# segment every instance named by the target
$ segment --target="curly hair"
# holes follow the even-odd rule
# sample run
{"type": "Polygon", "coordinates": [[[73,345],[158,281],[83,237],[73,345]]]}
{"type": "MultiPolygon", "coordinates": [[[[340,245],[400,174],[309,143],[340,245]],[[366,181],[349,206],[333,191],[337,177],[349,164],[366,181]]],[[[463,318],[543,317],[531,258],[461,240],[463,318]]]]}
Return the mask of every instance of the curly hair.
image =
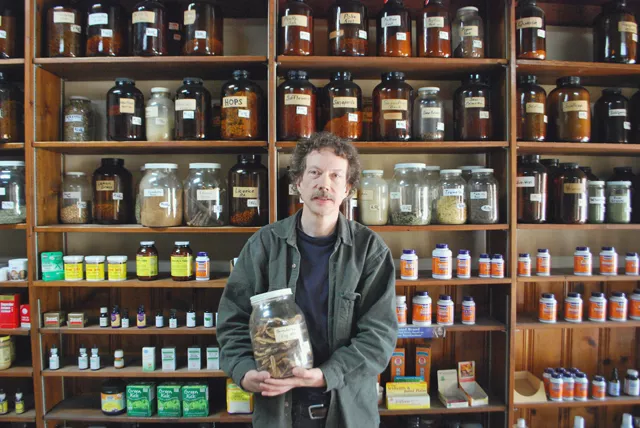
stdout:
{"type": "Polygon", "coordinates": [[[357,149],[348,141],[340,138],[333,134],[328,132],[321,132],[312,134],[311,139],[299,141],[294,150],[289,171],[290,178],[292,183],[297,183],[301,180],[306,169],[306,157],[314,151],[319,151],[325,148],[332,149],[336,156],[342,157],[348,161],[347,183],[352,186],[349,196],[352,196],[359,184],[361,172],[361,166],[357,149]]]}

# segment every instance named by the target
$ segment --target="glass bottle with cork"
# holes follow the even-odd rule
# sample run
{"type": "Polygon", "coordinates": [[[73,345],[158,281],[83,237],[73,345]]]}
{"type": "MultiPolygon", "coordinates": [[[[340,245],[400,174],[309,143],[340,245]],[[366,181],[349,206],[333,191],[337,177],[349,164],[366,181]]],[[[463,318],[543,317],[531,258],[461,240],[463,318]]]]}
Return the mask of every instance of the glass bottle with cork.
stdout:
{"type": "Polygon", "coordinates": [[[368,56],[368,16],[366,6],[359,0],[336,0],[330,8],[328,14],[328,40],[329,55],[334,56],[368,56]]]}
{"type": "Polygon", "coordinates": [[[278,138],[281,140],[291,140],[295,141],[308,138],[316,131],[316,119],[317,91],[315,86],[309,82],[307,71],[298,70],[292,70],[287,73],[287,79],[279,86],[277,95],[279,116],[278,121],[278,138]]]}
{"type": "Polygon", "coordinates": [[[407,141],[411,139],[412,121],[412,112],[413,88],[405,82],[405,74],[402,72],[390,72],[382,74],[382,82],[373,90],[373,119],[374,137],[379,141],[407,141]]]}
{"type": "Polygon", "coordinates": [[[305,0],[289,0],[282,8],[281,24],[279,34],[279,50],[281,55],[302,56],[308,56],[313,55],[314,51],[314,20],[312,8],[307,4],[305,0]]]}
{"type": "Polygon", "coordinates": [[[404,0],[385,0],[385,4],[378,15],[377,20],[377,42],[378,56],[383,57],[411,57],[412,53],[412,23],[409,11],[404,5],[404,0]]]}
{"type": "Polygon", "coordinates": [[[322,90],[320,96],[320,100],[322,123],[324,131],[330,132],[341,138],[347,139],[353,141],[357,141],[361,139],[363,131],[362,96],[362,90],[357,84],[353,82],[351,73],[347,71],[332,72],[331,80],[322,90]]]}
{"type": "Polygon", "coordinates": [[[418,32],[418,57],[443,58],[447,58],[451,57],[451,28],[448,10],[442,0],[427,0],[417,20],[418,32]]]}
{"type": "Polygon", "coordinates": [[[537,0],[520,0],[516,8],[516,51],[517,59],[544,60],[546,57],[546,25],[545,12],[537,4],[537,0]]]}
{"type": "Polygon", "coordinates": [[[238,162],[229,172],[229,185],[230,195],[229,199],[230,225],[235,226],[263,226],[268,224],[269,215],[268,200],[268,177],[267,170],[261,163],[261,155],[238,155],[238,162]]]}

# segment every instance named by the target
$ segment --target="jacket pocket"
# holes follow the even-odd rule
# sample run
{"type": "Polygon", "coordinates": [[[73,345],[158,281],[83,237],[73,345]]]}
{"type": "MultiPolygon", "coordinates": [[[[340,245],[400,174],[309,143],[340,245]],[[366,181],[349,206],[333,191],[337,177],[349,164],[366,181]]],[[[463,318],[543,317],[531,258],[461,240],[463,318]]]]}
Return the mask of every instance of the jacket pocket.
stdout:
{"type": "Polygon", "coordinates": [[[356,319],[356,305],[361,298],[361,294],[353,292],[343,292],[340,301],[340,310],[338,316],[338,325],[336,330],[337,334],[336,338],[339,345],[343,345],[349,342],[352,336],[354,325],[354,319],[356,319]]]}

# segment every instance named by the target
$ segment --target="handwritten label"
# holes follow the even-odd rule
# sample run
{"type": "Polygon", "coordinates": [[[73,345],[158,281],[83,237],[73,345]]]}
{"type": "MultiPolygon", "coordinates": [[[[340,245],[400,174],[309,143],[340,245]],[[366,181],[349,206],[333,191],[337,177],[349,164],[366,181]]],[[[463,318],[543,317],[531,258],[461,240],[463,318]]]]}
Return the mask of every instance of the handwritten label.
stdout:
{"type": "Polygon", "coordinates": [[[243,109],[239,109],[238,112],[238,117],[242,118],[249,119],[251,115],[251,111],[249,110],[243,109]]]}
{"type": "Polygon", "coordinates": [[[115,201],[121,201],[125,198],[123,198],[123,193],[118,192],[114,192],[112,195],[112,199],[115,201]]]}
{"type": "Polygon", "coordinates": [[[366,40],[368,39],[368,35],[367,31],[363,30],[359,30],[358,33],[358,37],[361,39],[366,40]]]}
{"type": "Polygon", "coordinates": [[[198,189],[197,192],[197,200],[200,201],[219,201],[220,197],[220,193],[219,188],[214,188],[216,189],[198,189]]]}
{"type": "Polygon", "coordinates": [[[373,190],[362,190],[360,194],[360,200],[363,201],[368,201],[373,200],[374,193],[373,190]]]}
{"type": "Polygon", "coordinates": [[[180,29],[180,24],[176,22],[169,22],[168,26],[169,30],[174,31],[179,31],[180,29]]]}
{"type": "Polygon", "coordinates": [[[488,198],[488,192],[484,191],[486,192],[470,192],[470,199],[475,200],[483,200],[488,198]]]}
{"type": "Polygon", "coordinates": [[[613,195],[609,197],[609,202],[615,204],[625,204],[629,203],[629,198],[626,196],[615,196],[613,195]]]}
{"type": "Polygon", "coordinates": [[[158,117],[158,107],[156,106],[145,107],[145,117],[148,118],[154,118],[158,117]]]}
{"type": "Polygon", "coordinates": [[[627,113],[627,110],[625,109],[610,109],[609,112],[609,116],[612,117],[626,117],[627,113]]]}
{"type": "Polygon", "coordinates": [[[158,37],[158,29],[154,28],[146,28],[145,33],[146,36],[153,37],[158,37]]]}
{"type": "Polygon", "coordinates": [[[358,114],[354,113],[348,113],[348,121],[351,122],[357,122],[359,121],[359,117],[358,114]]]}
{"type": "Polygon", "coordinates": [[[258,188],[256,187],[233,187],[233,197],[236,198],[241,198],[248,199],[252,198],[254,199],[258,197],[258,188]]]}
{"type": "Polygon", "coordinates": [[[627,121],[626,120],[623,124],[624,129],[627,130],[631,130],[631,123],[627,121]]]}
{"type": "Polygon", "coordinates": [[[72,114],[70,115],[66,115],[65,117],[65,121],[66,123],[73,122],[82,122],[82,115],[72,114]]]}
{"type": "Polygon", "coordinates": [[[583,193],[585,192],[585,188],[583,184],[581,183],[564,183],[563,190],[564,194],[578,194],[583,193]]]}
{"type": "Polygon", "coordinates": [[[618,31],[621,32],[628,32],[630,33],[637,34],[637,31],[638,27],[636,23],[625,21],[621,21],[619,22],[618,23],[618,31]]]}
{"type": "Polygon", "coordinates": [[[0,30],[0,39],[5,39],[7,38],[7,34],[5,30],[0,30]]]}
{"type": "Polygon", "coordinates": [[[568,102],[563,102],[563,112],[570,112],[579,111],[577,112],[583,111],[585,112],[589,110],[589,102],[587,101],[566,101],[568,102]]]}
{"type": "Polygon", "coordinates": [[[113,37],[113,30],[109,29],[101,29],[100,31],[101,37],[109,38],[113,37]]]}
{"type": "Polygon", "coordinates": [[[424,23],[425,24],[425,28],[443,28],[444,26],[444,17],[427,17],[424,23]]]}
{"type": "Polygon", "coordinates": [[[340,13],[339,16],[339,23],[342,24],[361,24],[361,15],[358,13],[340,13]]]}
{"type": "Polygon", "coordinates": [[[195,111],[191,110],[184,110],[182,113],[183,119],[191,120],[195,119],[195,111]]]}
{"type": "Polygon", "coordinates": [[[412,212],[412,205],[400,205],[400,211],[405,213],[412,212]]]}
{"type": "Polygon", "coordinates": [[[205,31],[195,31],[195,39],[207,39],[207,32],[205,31]]]}
{"type": "Polygon", "coordinates": [[[357,97],[334,97],[333,100],[333,107],[336,108],[352,108],[357,109],[358,103],[357,97]]]}
{"type": "Polygon", "coordinates": [[[11,210],[15,209],[15,203],[12,201],[2,201],[1,208],[3,210],[11,210]]]}
{"type": "Polygon", "coordinates": [[[472,45],[472,47],[476,49],[480,49],[483,48],[483,42],[480,40],[473,40],[472,45]]]}
{"type": "Polygon", "coordinates": [[[298,195],[297,189],[295,184],[289,184],[288,189],[288,193],[290,196],[294,196],[298,195]]]}
{"type": "Polygon", "coordinates": [[[63,199],[71,199],[75,200],[77,199],[81,199],[81,192],[63,192],[63,199]]]}
{"type": "Polygon", "coordinates": [[[546,38],[546,31],[541,29],[538,29],[537,32],[537,36],[540,38],[546,38]]]}
{"type": "Polygon", "coordinates": [[[445,31],[440,31],[439,34],[439,38],[443,40],[449,40],[449,32],[445,31]]]}
{"type": "Polygon", "coordinates": [[[535,187],[535,177],[517,177],[516,182],[516,186],[519,187],[535,187]]]}
{"type": "Polygon", "coordinates": [[[79,34],[82,32],[82,29],[80,25],[71,25],[70,28],[71,32],[79,34]]]}
{"type": "Polygon", "coordinates": [[[138,116],[132,116],[131,119],[132,126],[133,125],[141,126],[142,124],[142,118],[138,116]]]}
{"type": "Polygon", "coordinates": [[[606,197],[602,196],[600,197],[589,197],[589,204],[594,205],[605,205],[606,201],[606,197]]]}
{"type": "Polygon", "coordinates": [[[542,18],[538,17],[528,17],[526,18],[522,18],[517,20],[516,22],[516,26],[517,30],[520,30],[526,28],[542,28],[543,26],[543,22],[542,18]]]}
{"type": "Polygon", "coordinates": [[[194,10],[185,10],[183,14],[183,23],[185,26],[194,24],[196,19],[196,11],[194,10]]]}
{"type": "Polygon", "coordinates": [[[450,196],[454,196],[456,197],[465,195],[464,194],[464,189],[459,188],[455,188],[453,189],[443,189],[443,196],[447,197],[450,196]]]}
{"type": "Polygon", "coordinates": [[[142,23],[155,23],[156,17],[156,16],[155,12],[145,11],[137,11],[132,13],[132,22],[133,24],[142,23]]]}
{"type": "Polygon", "coordinates": [[[398,112],[399,113],[386,113],[383,115],[383,119],[386,120],[402,120],[403,114],[398,112]]]}
{"type": "Polygon", "coordinates": [[[109,20],[108,19],[108,14],[106,13],[90,13],[88,19],[88,24],[89,26],[98,25],[107,25],[109,20]]]}
{"type": "Polygon", "coordinates": [[[344,36],[344,30],[340,30],[338,31],[334,31],[330,32],[329,37],[330,40],[335,38],[344,36]]]}
{"type": "Polygon", "coordinates": [[[308,17],[304,15],[288,15],[282,17],[282,27],[294,26],[307,27],[308,25],[308,17]]]}
{"type": "Polygon", "coordinates": [[[537,193],[533,193],[531,194],[530,195],[530,201],[533,202],[542,202],[542,194],[537,193]]]}
{"type": "Polygon", "coordinates": [[[299,115],[305,115],[305,117],[308,113],[308,107],[304,106],[296,106],[296,114],[299,115]]]}
{"type": "Polygon", "coordinates": [[[465,98],[465,102],[464,107],[467,108],[485,108],[485,97],[468,97],[470,98],[465,98]]]}
{"type": "Polygon", "coordinates": [[[437,125],[437,131],[445,131],[445,124],[442,122],[438,122],[437,125]]]}
{"type": "Polygon", "coordinates": [[[483,119],[483,120],[491,118],[490,117],[490,112],[488,111],[480,111],[479,114],[479,119],[483,119]]]}
{"type": "Polygon", "coordinates": [[[99,180],[97,181],[96,182],[96,191],[114,191],[115,189],[115,182],[111,180],[99,180]]]}
{"type": "Polygon", "coordinates": [[[578,114],[579,119],[586,120],[588,119],[588,112],[584,111],[579,111],[578,114]]]}
{"type": "Polygon", "coordinates": [[[407,33],[403,32],[397,32],[396,35],[396,39],[400,41],[406,41],[407,39],[407,33]]]}
{"type": "Polygon", "coordinates": [[[311,95],[301,94],[285,94],[284,105],[292,105],[307,106],[311,106],[311,95]]]}
{"type": "Polygon", "coordinates": [[[396,129],[407,129],[407,121],[405,120],[397,120],[396,123],[396,129]]]}
{"type": "Polygon", "coordinates": [[[222,108],[248,108],[248,103],[246,96],[236,96],[238,97],[231,96],[223,97],[222,104],[222,108]]]}
{"type": "Polygon", "coordinates": [[[247,207],[250,208],[259,208],[259,200],[255,199],[250,199],[248,200],[247,201],[247,207]]]}
{"type": "Polygon", "coordinates": [[[384,28],[401,26],[401,16],[397,15],[392,15],[394,16],[386,16],[381,18],[381,27],[384,28]]]}
{"type": "Polygon", "coordinates": [[[421,108],[421,117],[424,119],[440,119],[442,116],[442,109],[438,107],[425,107],[421,108]]]}
{"type": "Polygon", "coordinates": [[[460,36],[463,37],[478,37],[479,33],[479,27],[477,26],[466,26],[468,27],[464,27],[460,28],[460,36]]]}
{"type": "Polygon", "coordinates": [[[300,31],[300,32],[299,36],[301,40],[310,41],[311,41],[311,33],[306,31],[300,31]]]}
{"type": "Polygon", "coordinates": [[[194,99],[180,99],[175,101],[175,110],[177,111],[192,110],[190,111],[196,110],[196,100],[194,99]]]}
{"type": "Polygon", "coordinates": [[[145,197],[164,197],[164,189],[144,189],[144,193],[143,191],[145,197]]]}
{"type": "Polygon", "coordinates": [[[275,343],[280,343],[295,340],[299,340],[302,338],[300,324],[296,324],[294,325],[274,328],[275,343]]]}
{"type": "Polygon", "coordinates": [[[54,12],[53,15],[53,22],[57,24],[58,23],[65,24],[75,24],[75,14],[71,12],[54,12]]]}
{"type": "Polygon", "coordinates": [[[403,99],[383,99],[381,105],[381,110],[393,110],[408,111],[408,101],[403,99]]]}
{"type": "Polygon", "coordinates": [[[531,114],[544,114],[545,110],[545,103],[530,102],[525,104],[525,109],[526,113],[531,114]]]}

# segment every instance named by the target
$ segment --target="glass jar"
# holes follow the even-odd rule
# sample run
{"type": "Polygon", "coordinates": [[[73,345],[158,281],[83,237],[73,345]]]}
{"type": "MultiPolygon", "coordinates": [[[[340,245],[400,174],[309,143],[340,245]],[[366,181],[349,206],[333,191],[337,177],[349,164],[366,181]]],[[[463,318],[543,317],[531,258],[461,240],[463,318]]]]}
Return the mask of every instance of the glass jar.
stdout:
{"type": "Polygon", "coordinates": [[[545,141],[547,130],[546,99],[546,92],[541,86],[537,85],[537,76],[529,75],[519,76],[517,91],[518,106],[517,111],[517,139],[525,141],[536,141],[540,142],[545,141]]]}
{"type": "Polygon", "coordinates": [[[27,217],[26,206],[25,181],[25,170],[23,161],[0,161],[0,224],[17,224],[25,222],[27,217]]]}
{"type": "Polygon", "coordinates": [[[14,85],[8,81],[4,72],[0,72],[0,143],[23,141],[23,131],[24,127],[23,118],[23,104],[24,94],[14,85]]]}
{"type": "Polygon", "coordinates": [[[22,35],[18,30],[21,25],[20,21],[23,17],[22,11],[23,7],[22,3],[16,2],[4,2],[0,7],[0,58],[7,59],[17,58],[19,55],[18,51],[16,47],[22,45],[22,35]]]}
{"type": "Polygon", "coordinates": [[[583,224],[587,222],[588,208],[587,177],[579,168],[578,163],[561,163],[560,167],[562,170],[557,180],[554,192],[554,196],[556,208],[556,221],[565,224],[583,224]]]}
{"type": "Polygon", "coordinates": [[[81,172],[67,172],[63,178],[62,183],[59,204],[59,209],[60,223],[65,224],[89,224],[92,220],[91,211],[92,213],[92,190],[85,173],[81,172]]]}
{"type": "Polygon", "coordinates": [[[494,170],[489,168],[478,169],[473,170],[471,179],[467,182],[467,197],[469,208],[469,223],[474,224],[494,224],[498,223],[499,212],[498,183],[493,174],[494,170]]]}
{"type": "Polygon", "coordinates": [[[136,141],[145,140],[145,126],[144,122],[145,112],[144,97],[141,91],[136,88],[134,80],[126,78],[116,78],[114,87],[110,89],[107,95],[107,139],[110,141],[136,141]]]}
{"type": "Polygon", "coordinates": [[[171,276],[173,281],[189,281],[193,279],[194,275],[194,263],[193,252],[190,246],[190,241],[176,241],[174,244],[174,248],[170,255],[171,269],[171,276]]]}
{"type": "Polygon", "coordinates": [[[141,201],[141,225],[147,227],[172,227],[182,225],[183,215],[183,187],[181,182],[177,176],[177,164],[168,163],[164,164],[160,163],[147,163],[145,166],[145,174],[140,183],[138,197],[141,201]]]}
{"type": "Polygon", "coordinates": [[[638,31],[637,24],[634,13],[626,7],[627,0],[614,0],[602,5],[602,12],[596,18],[594,25],[594,41],[593,45],[594,53],[593,57],[595,62],[605,62],[635,64],[637,53],[638,31]]]}
{"type": "Polygon", "coordinates": [[[431,219],[431,210],[429,205],[430,191],[424,176],[424,172],[426,165],[422,163],[404,163],[395,165],[393,178],[389,185],[389,202],[390,222],[394,225],[426,225],[430,223],[431,219]]]}
{"type": "Polygon", "coordinates": [[[591,137],[591,121],[590,98],[589,92],[585,88],[580,85],[580,77],[564,77],[557,80],[557,88],[552,91],[549,95],[547,104],[548,114],[550,122],[549,131],[551,141],[568,142],[589,142],[591,137]]]}
{"type": "Polygon", "coordinates": [[[386,0],[384,5],[377,17],[377,46],[378,56],[383,57],[411,57],[412,53],[412,23],[409,10],[405,8],[403,0],[386,0]]]}
{"type": "Polygon", "coordinates": [[[211,129],[211,140],[220,140],[221,136],[220,137],[221,127],[221,103],[219,99],[212,100],[211,117],[212,122],[211,129]]]}
{"type": "Polygon", "coordinates": [[[90,99],[82,96],[71,96],[68,103],[65,107],[64,112],[64,124],[63,141],[95,141],[95,120],[94,113],[90,99]]]}
{"type": "Polygon", "coordinates": [[[279,219],[283,219],[289,216],[296,214],[299,210],[303,208],[304,202],[303,202],[295,184],[291,182],[290,173],[290,167],[287,167],[285,174],[281,177],[280,182],[282,187],[279,191],[283,193],[280,193],[287,196],[283,201],[283,205],[280,210],[283,214],[279,214],[279,219]]]}
{"type": "Polygon", "coordinates": [[[555,223],[555,209],[556,204],[553,195],[553,189],[555,189],[557,179],[560,175],[561,169],[559,166],[559,159],[544,159],[539,161],[547,170],[547,180],[546,188],[549,193],[551,193],[551,197],[547,197],[546,206],[546,221],[550,223],[555,223]]]}
{"type": "Polygon", "coordinates": [[[426,3],[417,21],[418,33],[418,57],[447,58],[451,57],[451,28],[449,15],[447,7],[443,4],[443,0],[432,0],[426,3]]]}
{"type": "Polygon", "coordinates": [[[461,170],[458,169],[440,170],[440,180],[438,184],[438,196],[436,202],[436,208],[437,222],[441,224],[458,225],[466,223],[467,219],[467,205],[465,188],[467,184],[461,175],[461,170]]]}
{"type": "Polygon", "coordinates": [[[402,72],[389,72],[382,74],[382,82],[373,90],[374,118],[374,137],[379,141],[407,141],[411,139],[411,131],[413,88],[405,82],[405,74],[402,72]]]}
{"type": "Polygon", "coordinates": [[[546,57],[546,22],[544,10],[537,6],[537,0],[523,0],[518,2],[516,9],[516,51],[517,59],[544,60],[546,57]]]}
{"type": "Polygon", "coordinates": [[[146,137],[148,141],[154,142],[157,141],[168,141],[172,140],[174,135],[175,115],[175,110],[174,103],[170,97],[170,89],[162,87],[155,87],[151,89],[151,97],[148,101],[145,110],[146,137]]]}
{"type": "Polygon", "coordinates": [[[183,86],[177,89],[175,100],[175,134],[176,140],[207,140],[209,128],[211,121],[211,96],[208,90],[204,86],[203,80],[199,78],[189,77],[183,79],[183,86]]]}
{"type": "Polygon", "coordinates": [[[628,143],[631,126],[628,114],[628,99],[622,95],[621,89],[613,88],[607,88],[602,91],[602,97],[595,103],[594,110],[595,119],[593,123],[594,140],[598,142],[609,143],[628,143]]]}
{"type": "Polygon", "coordinates": [[[426,166],[425,171],[424,177],[429,190],[429,205],[431,212],[431,219],[436,219],[436,204],[438,197],[438,184],[440,180],[440,166],[426,166]]]}
{"type": "Polygon", "coordinates": [[[261,155],[238,155],[238,162],[229,172],[229,188],[231,191],[229,195],[229,211],[230,215],[229,224],[233,226],[263,226],[267,224],[269,220],[268,195],[268,176],[267,169],[261,163],[261,155]]]}
{"type": "Polygon", "coordinates": [[[256,84],[249,80],[249,72],[244,70],[238,70],[233,72],[233,79],[223,85],[222,89],[221,104],[222,108],[221,117],[221,138],[224,140],[256,140],[261,138],[262,125],[263,121],[263,93],[261,88],[256,84]]]}
{"type": "Polygon", "coordinates": [[[362,91],[360,87],[353,82],[351,73],[346,71],[341,71],[332,73],[331,80],[321,91],[320,100],[321,112],[324,131],[330,132],[341,138],[353,141],[361,140],[363,131],[362,104],[362,91]]]}
{"type": "Polygon", "coordinates": [[[484,82],[479,74],[470,74],[463,82],[463,86],[457,89],[454,95],[454,129],[455,139],[461,141],[472,141],[489,140],[492,136],[491,99],[491,87],[484,82]]]}
{"type": "Polygon", "coordinates": [[[606,219],[607,223],[620,224],[627,224],[631,222],[632,210],[632,194],[631,181],[608,181],[606,184],[606,194],[607,202],[606,219]]]}
{"type": "Polygon", "coordinates": [[[101,165],[93,174],[92,182],[93,192],[93,213],[94,223],[99,224],[126,224],[131,220],[132,214],[131,210],[133,197],[132,192],[132,177],[130,172],[124,168],[124,159],[104,158],[101,161],[101,165]]]}
{"type": "Polygon", "coordinates": [[[215,56],[219,56],[223,55],[223,16],[220,7],[207,1],[195,1],[188,4],[184,13],[184,39],[182,51],[184,55],[191,56],[200,56],[204,55],[215,56]]]}
{"type": "Polygon", "coordinates": [[[359,189],[359,218],[361,223],[368,226],[386,225],[388,220],[389,203],[388,194],[389,190],[387,182],[383,177],[384,170],[364,170],[359,189]]]}
{"type": "Polygon", "coordinates": [[[133,194],[135,199],[135,207],[134,209],[136,224],[141,224],[141,198],[139,197],[140,183],[144,175],[146,170],[144,165],[140,167],[140,176],[136,180],[133,194]]]}
{"type": "Polygon", "coordinates": [[[329,41],[328,45],[329,55],[334,56],[368,56],[368,18],[366,6],[359,0],[336,0],[329,9],[328,16],[328,33],[329,41]]]}
{"type": "Polygon", "coordinates": [[[284,4],[281,20],[281,25],[279,34],[280,46],[280,55],[303,56],[308,56],[313,55],[314,49],[314,44],[313,40],[314,34],[314,23],[313,10],[306,4],[305,0],[291,0],[284,4]]]}
{"type": "Polygon", "coordinates": [[[112,57],[125,55],[127,52],[127,39],[126,34],[128,33],[127,22],[123,8],[115,2],[111,1],[100,1],[91,3],[87,10],[87,31],[86,56],[90,57],[97,56],[105,56],[112,57]]]}
{"type": "Polygon", "coordinates": [[[167,31],[167,51],[169,56],[178,56],[182,55],[182,39],[184,16],[184,4],[179,2],[174,2],[165,4],[166,9],[167,31]]]}
{"type": "Polygon", "coordinates": [[[136,254],[136,276],[139,281],[150,281],[158,279],[158,252],[154,241],[141,241],[140,246],[136,254]]]}
{"type": "Polygon", "coordinates": [[[631,127],[630,138],[631,142],[636,143],[640,143],[640,91],[637,91],[631,98],[629,104],[629,116],[631,120],[631,127]]]}
{"type": "Polygon", "coordinates": [[[481,169],[485,168],[485,166],[479,165],[462,165],[464,166],[459,166],[455,169],[460,169],[462,178],[468,183],[471,180],[472,176],[472,172],[477,169],[481,169]]]}
{"type": "Polygon", "coordinates": [[[309,82],[306,71],[292,71],[287,72],[287,79],[279,86],[277,95],[279,116],[278,121],[278,138],[281,140],[290,140],[295,141],[302,139],[309,138],[316,130],[316,107],[317,103],[316,96],[317,91],[315,86],[309,82]]]}
{"type": "Polygon", "coordinates": [[[81,20],[81,16],[78,10],[64,3],[53,4],[48,10],[47,15],[47,37],[46,41],[48,57],[77,57],[81,56],[82,33],[81,20]]]}
{"type": "Polygon", "coordinates": [[[484,26],[482,18],[478,15],[478,8],[474,7],[464,7],[457,10],[455,19],[453,23],[452,34],[454,50],[454,57],[459,58],[485,58],[484,41],[484,26]]]}
{"type": "Polygon", "coordinates": [[[583,171],[587,177],[587,180],[590,181],[596,181],[599,179],[598,178],[594,173],[593,175],[592,168],[589,166],[581,166],[583,165],[579,166],[579,169],[583,171]]]}
{"type": "Polygon", "coordinates": [[[362,104],[362,117],[363,127],[361,141],[373,141],[374,137],[373,124],[373,98],[363,97],[362,104]]]}
{"type": "Polygon", "coordinates": [[[344,215],[347,220],[352,221],[358,221],[359,217],[358,194],[357,189],[353,189],[353,190],[343,201],[340,207],[340,212],[344,215]]]}
{"type": "Polygon", "coordinates": [[[633,173],[631,166],[621,166],[613,168],[613,173],[607,181],[629,181],[633,182],[636,176],[633,173]]]}
{"type": "Polygon", "coordinates": [[[131,30],[133,39],[132,42],[132,52],[134,56],[158,56],[167,55],[167,28],[166,9],[164,5],[158,1],[154,0],[144,0],[135,5],[132,15],[132,25],[131,30]]]}
{"type": "Polygon", "coordinates": [[[414,131],[413,135],[414,139],[421,141],[443,141],[445,134],[444,111],[444,104],[438,94],[441,88],[436,87],[423,87],[418,90],[418,96],[415,101],[414,108],[414,131]]]}
{"type": "Polygon", "coordinates": [[[589,199],[588,206],[588,222],[592,224],[601,224],[605,222],[606,204],[605,181],[588,181],[588,195],[589,199]]]}
{"type": "Polygon", "coordinates": [[[547,219],[546,217],[547,207],[547,169],[541,164],[539,155],[525,155],[517,157],[517,177],[516,181],[517,193],[517,221],[520,223],[545,223],[547,219]]]}
{"type": "Polygon", "coordinates": [[[226,223],[226,217],[228,212],[227,201],[227,186],[226,181],[221,172],[221,165],[217,163],[191,163],[189,174],[184,183],[184,218],[187,226],[198,227],[207,227],[224,226],[226,223]]]}

